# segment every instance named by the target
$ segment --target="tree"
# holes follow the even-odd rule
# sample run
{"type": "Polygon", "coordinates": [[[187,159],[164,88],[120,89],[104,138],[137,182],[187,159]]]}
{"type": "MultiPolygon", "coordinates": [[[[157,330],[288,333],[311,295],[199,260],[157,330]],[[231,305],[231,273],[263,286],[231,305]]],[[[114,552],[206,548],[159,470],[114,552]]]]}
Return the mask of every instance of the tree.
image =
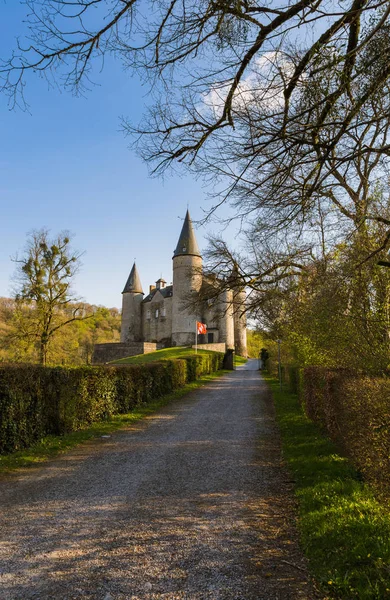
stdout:
{"type": "MultiPolygon", "coordinates": [[[[252,214],[253,198],[265,197],[263,204],[271,210],[276,207],[281,220],[304,219],[316,193],[320,193],[326,179],[332,172],[332,162],[340,166],[371,149],[354,142],[352,133],[357,123],[374,128],[387,119],[390,70],[390,7],[387,0],[349,0],[341,5],[337,0],[299,0],[275,5],[264,0],[164,0],[160,2],[135,0],[27,0],[30,36],[26,46],[21,45],[2,65],[3,89],[9,96],[12,105],[24,103],[23,93],[26,73],[30,70],[54,79],[77,93],[84,90],[93,73],[94,59],[103,59],[106,53],[119,57],[126,66],[137,70],[153,82],[156,101],[149,109],[141,127],[125,123],[127,130],[140,134],[140,152],[158,171],[179,161],[215,179],[215,174],[224,181],[219,201],[229,198],[238,203],[239,214],[252,214]],[[384,97],[384,103],[377,113],[371,110],[372,98],[384,97]],[[289,194],[281,195],[288,186],[289,194]]],[[[386,134],[374,145],[377,155],[389,156],[390,144],[386,134]]]]}
{"type": "MultiPolygon", "coordinates": [[[[229,273],[239,264],[238,286],[250,288],[248,309],[262,320],[262,326],[266,328],[266,314],[279,313],[285,292],[283,280],[290,290],[300,272],[309,271],[314,265],[326,276],[328,258],[343,244],[349,250],[342,255],[346,261],[345,278],[355,281],[350,298],[355,307],[355,318],[359,314],[364,321],[364,305],[368,303],[373,283],[373,260],[383,262],[390,242],[390,210],[387,186],[389,166],[388,158],[379,152],[388,139],[389,123],[386,115],[389,109],[390,89],[385,85],[386,96],[373,96],[363,112],[364,120],[354,119],[337,146],[324,161],[326,175],[320,177],[315,192],[305,193],[305,189],[315,175],[316,152],[307,150],[306,155],[296,157],[298,173],[292,171],[290,157],[271,152],[258,155],[248,147],[246,158],[248,162],[252,151],[251,173],[247,172],[246,180],[238,183],[235,190],[236,202],[242,216],[251,215],[251,224],[247,223],[245,252],[234,253],[221,238],[211,239],[208,255],[212,272],[219,273],[230,283],[229,273]],[[355,151],[353,158],[348,158],[354,147],[355,151]],[[375,115],[375,122],[370,118],[375,115]]],[[[305,104],[310,107],[318,97],[326,97],[330,83],[319,77],[306,92],[305,104]]],[[[226,139],[226,152],[230,152],[232,160],[242,158],[245,149],[241,141],[229,146],[226,139]]],[[[333,119],[343,119],[349,107],[339,104],[333,119]]],[[[328,123],[319,136],[324,139],[332,137],[333,125],[328,123]]],[[[358,94],[355,84],[351,84],[349,94],[351,100],[358,94]]],[[[246,117],[253,131],[258,131],[252,115],[246,117]]],[[[318,160],[318,172],[322,169],[318,160]]]]}
{"type": "Polygon", "coordinates": [[[14,259],[17,265],[15,297],[16,304],[15,315],[17,327],[12,334],[16,337],[21,337],[37,344],[39,349],[39,362],[44,366],[47,362],[48,348],[57,332],[74,321],[84,319],[82,303],[77,303],[71,289],[71,283],[79,268],[81,254],[72,250],[70,246],[70,236],[66,233],[61,233],[53,239],[49,239],[49,232],[43,229],[38,231],[33,231],[29,236],[24,255],[14,259]]]}

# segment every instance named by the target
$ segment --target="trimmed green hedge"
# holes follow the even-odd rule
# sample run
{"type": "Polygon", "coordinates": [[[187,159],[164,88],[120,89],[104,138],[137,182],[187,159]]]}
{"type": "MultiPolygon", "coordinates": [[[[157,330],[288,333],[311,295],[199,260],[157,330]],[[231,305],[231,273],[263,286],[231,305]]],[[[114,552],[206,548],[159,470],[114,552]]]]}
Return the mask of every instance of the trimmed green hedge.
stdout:
{"type": "Polygon", "coordinates": [[[42,367],[34,365],[0,365],[0,454],[6,454],[29,446],[49,434],[59,435],[81,429],[97,421],[108,420],[116,413],[126,414],[138,405],[152,401],[205,375],[222,369],[223,354],[219,353],[202,354],[176,359],[137,365],[86,367],[67,368],[63,367],[42,367]]]}
{"type": "Polygon", "coordinates": [[[330,369],[322,367],[306,367],[303,371],[303,378],[300,384],[300,394],[307,416],[322,425],[331,437],[351,460],[365,479],[386,493],[390,493],[390,377],[369,376],[347,369],[330,369]]]}

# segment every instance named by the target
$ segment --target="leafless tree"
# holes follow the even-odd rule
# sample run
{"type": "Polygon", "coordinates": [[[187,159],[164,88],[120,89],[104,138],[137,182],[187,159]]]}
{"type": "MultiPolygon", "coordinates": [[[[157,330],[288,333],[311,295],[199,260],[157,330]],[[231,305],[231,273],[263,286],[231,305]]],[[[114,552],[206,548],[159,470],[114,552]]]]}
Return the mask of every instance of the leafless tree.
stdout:
{"type": "Polygon", "coordinates": [[[88,80],[94,60],[112,52],[121,58],[126,66],[141,69],[144,75],[162,80],[162,91],[168,92],[156,112],[151,111],[158,121],[150,131],[159,141],[155,158],[161,166],[175,159],[192,161],[209,139],[221,129],[234,130],[237,110],[244,95],[253,93],[262,100],[265,143],[283,136],[290,151],[307,145],[317,147],[323,160],[374,94],[380,93],[390,74],[389,56],[390,50],[389,22],[390,8],[386,0],[350,0],[344,7],[334,0],[303,0],[277,5],[261,0],[241,1],[169,0],[142,2],[138,0],[26,0],[30,37],[3,65],[4,88],[17,103],[27,70],[33,70],[45,75],[54,72],[62,78],[62,83],[76,91],[81,90],[88,80]],[[349,96],[351,84],[364,81],[339,123],[334,122],[334,134],[326,142],[317,138],[340,100],[349,96]],[[316,99],[312,106],[301,107],[302,92],[318,74],[328,78],[330,85],[325,97],[316,99]],[[211,110],[205,110],[205,96],[211,93],[219,98],[219,107],[212,103],[211,110]]]}
{"type": "MultiPolygon", "coordinates": [[[[342,4],[336,0],[302,0],[276,4],[263,0],[148,0],[26,0],[30,35],[1,66],[4,92],[9,95],[11,105],[24,105],[25,76],[31,70],[78,93],[83,92],[93,74],[94,65],[108,54],[117,56],[126,67],[137,70],[152,84],[155,101],[148,109],[141,126],[125,122],[124,127],[138,138],[140,152],[156,172],[181,163],[219,182],[217,203],[229,200],[236,209],[236,216],[252,223],[268,223],[273,233],[289,225],[295,236],[304,236],[312,221],[320,215],[337,215],[337,219],[358,229],[370,219],[389,225],[387,208],[371,204],[374,171],[385,168],[390,149],[388,134],[390,59],[390,6],[387,0],[350,0],[342,4]]],[[[374,252],[384,251],[389,244],[390,234],[386,232],[374,252]]]]}

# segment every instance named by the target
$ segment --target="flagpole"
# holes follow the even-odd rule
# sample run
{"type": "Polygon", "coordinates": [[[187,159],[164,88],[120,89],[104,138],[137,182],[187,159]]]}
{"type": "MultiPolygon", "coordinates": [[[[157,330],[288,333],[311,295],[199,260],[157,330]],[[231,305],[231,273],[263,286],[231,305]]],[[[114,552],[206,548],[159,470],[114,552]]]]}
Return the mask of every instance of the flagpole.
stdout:
{"type": "Polygon", "coordinates": [[[195,332],[196,338],[195,349],[195,353],[197,353],[197,335],[198,325],[196,320],[195,332]]]}

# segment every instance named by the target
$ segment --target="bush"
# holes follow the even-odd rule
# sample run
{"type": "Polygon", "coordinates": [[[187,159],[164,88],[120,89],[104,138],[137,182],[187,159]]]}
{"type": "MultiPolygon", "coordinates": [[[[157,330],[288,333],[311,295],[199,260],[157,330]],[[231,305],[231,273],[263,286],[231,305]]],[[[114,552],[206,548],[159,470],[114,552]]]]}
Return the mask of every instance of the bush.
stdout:
{"type": "Polygon", "coordinates": [[[303,401],[307,415],[324,426],[331,437],[352,461],[365,479],[384,491],[390,491],[390,377],[369,377],[347,369],[328,369],[320,367],[309,367],[304,369],[303,386],[303,401]]]}
{"type": "Polygon", "coordinates": [[[218,370],[222,367],[223,354],[219,353],[191,355],[182,358],[138,365],[83,367],[70,368],[62,367],[44,367],[32,365],[0,365],[0,453],[4,454],[27,447],[49,434],[59,435],[82,429],[94,422],[108,420],[116,413],[126,414],[138,405],[155,400],[205,375],[218,370]]]}
{"type": "Polygon", "coordinates": [[[44,435],[51,416],[44,409],[44,400],[42,396],[40,382],[42,370],[40,367],[10,367],[0,367],[0,452],[10,452],[16,449],[27,446],[44,435]]]}

